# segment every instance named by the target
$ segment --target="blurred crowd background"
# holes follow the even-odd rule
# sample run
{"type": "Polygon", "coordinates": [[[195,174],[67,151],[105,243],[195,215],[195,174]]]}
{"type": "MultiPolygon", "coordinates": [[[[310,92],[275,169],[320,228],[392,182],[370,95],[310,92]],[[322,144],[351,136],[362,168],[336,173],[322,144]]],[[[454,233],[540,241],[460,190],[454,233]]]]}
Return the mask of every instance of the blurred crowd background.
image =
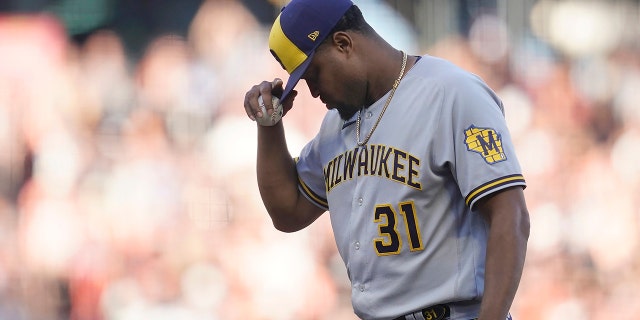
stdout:
{"type": "MultiPolygon", "coordinates": [[[[307,320],[356,319],[351,309],[347,276],[335,247],[327,214],[299,233],[286,234],[275,231],[260,201],[255,178],[256,127],[243,112],[244,93],[256,82],[288,77],[270,55],[266,43],[270,24],[287,0],[126,1],[122,0],[1,0],[0,5],[0,320],[72,320],[207,319],[307,320]]],[[[640,6],[638,1],[514,0],[355,0],[371,24],[396,47],[414,54],[441,56],[484,78],[505,102],[506,115],[528,185],[525,192],[531,215],[532,229],[525,271],[512,311],[515,320],[602,319],[640,319],[640,6]]],[[[301,82],[296,107],[284,118],[290,150],[294,156],[315,133],[325,110],[301,82]]]]}

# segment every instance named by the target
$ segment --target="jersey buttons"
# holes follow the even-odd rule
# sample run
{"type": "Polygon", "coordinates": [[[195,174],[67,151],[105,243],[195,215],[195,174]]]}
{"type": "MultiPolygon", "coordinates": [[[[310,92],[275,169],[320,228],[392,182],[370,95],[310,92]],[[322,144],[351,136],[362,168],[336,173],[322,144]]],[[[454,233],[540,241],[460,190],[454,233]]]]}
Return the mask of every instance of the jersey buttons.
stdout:
{"type": "Polygon", "coordinates": [[[371,118],[373,115],[371,111],[367,111],[365,116],[367,119],[371,118]]]}
{"type": "Polygon", "coordinates": [[[363,205],[363,198],[358,198],[358,205],[361,206],[363,205]]]}
{"type": "Polygon", "coordinates": [[[358,250],[360,249],[360,242],[356,241],[354,245],[355,249],[358,250]]]}

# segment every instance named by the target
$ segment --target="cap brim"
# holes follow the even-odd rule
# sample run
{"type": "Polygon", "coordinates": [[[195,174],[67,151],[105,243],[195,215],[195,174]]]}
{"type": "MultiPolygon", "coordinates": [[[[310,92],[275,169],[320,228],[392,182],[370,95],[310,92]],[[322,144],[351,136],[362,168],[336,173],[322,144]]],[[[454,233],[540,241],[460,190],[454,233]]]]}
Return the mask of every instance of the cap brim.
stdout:
{"type": "Polygon", "coordinates": [[[308,68],[310,64],[314,54],[314,52],[312,52],[303,63],[300,64],[290,75],[284,90],[280,98],[281,101],[284,101],[289,94],[293,90],[308,68]]]}

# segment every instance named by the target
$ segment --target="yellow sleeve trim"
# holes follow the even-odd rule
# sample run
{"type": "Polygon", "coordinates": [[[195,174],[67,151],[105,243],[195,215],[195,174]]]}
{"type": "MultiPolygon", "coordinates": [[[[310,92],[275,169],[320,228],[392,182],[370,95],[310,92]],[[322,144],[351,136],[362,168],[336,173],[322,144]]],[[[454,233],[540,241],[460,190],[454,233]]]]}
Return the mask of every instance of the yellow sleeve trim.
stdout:
{"type": "MultiPolygon", "coordinates": [[[[318,206],[326,210],[328,210],[328,201],[324,198],[318,195],[310,189],[306,183],[301,179],[299,175],[298,176],[298,182],[299,188],[301,191],[307,198],[318,206]]],[[[299,161],[299,157],[295,157],[293,158],[296,163],[299,161]]]]}
{"type": "Polygon", "coordinates": [[[328,210],[328,201],[325,199],[319,196],[310,189],[299,176],[298,179],[300,188],[305,195],[313,202],[320,207],[321,207],[326,210],[328,210]]]}
{"type": "Polygon", "coordinates": [[[466,198],[465,202],[468,207],[476,200],[487,194],[489,194],[495,190],[500,189],[505,186],[510,185],[525,185],[524,177],[520,174],[514,174],[490,181],[476,188],[469,193],[466,198]]]}

